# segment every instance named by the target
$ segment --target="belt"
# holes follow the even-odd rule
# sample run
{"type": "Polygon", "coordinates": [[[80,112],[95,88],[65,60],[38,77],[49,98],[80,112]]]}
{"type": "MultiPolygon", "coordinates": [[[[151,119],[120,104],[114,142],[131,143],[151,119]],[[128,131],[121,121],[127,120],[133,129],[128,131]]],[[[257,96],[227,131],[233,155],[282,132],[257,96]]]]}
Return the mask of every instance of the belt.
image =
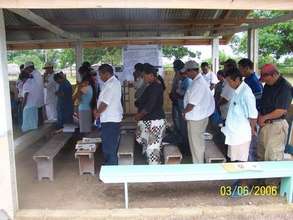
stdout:
{"type": "Polygon", "coordinates": [[[277,118],[279,119],[274,119],[266,120],[265,123],[267,124],[271,124],[275,122],[279,122],[285,120],[285,118],[277,118]]]}

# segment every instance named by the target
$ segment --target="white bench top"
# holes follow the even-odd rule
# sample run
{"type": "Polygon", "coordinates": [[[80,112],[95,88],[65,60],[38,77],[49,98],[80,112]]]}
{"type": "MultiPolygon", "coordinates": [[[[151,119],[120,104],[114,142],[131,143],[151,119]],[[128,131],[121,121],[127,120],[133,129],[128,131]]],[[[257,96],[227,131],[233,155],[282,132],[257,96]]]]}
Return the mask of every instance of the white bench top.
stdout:
{"type": "Polygon", "coordinates": [[[102,166],[100,173],[100,179],[105,183],[120,183],[159,182],[173,182],[194,181],[217,180],[244,179],[269,178],[289,177],[293,177],[293,161],[285,161],[271,162],[267,161],[265,162],[249,162],[252,163],[257,163],[262,169],[262,171],[245,171],[232,173],[225,170],[221,163],[211,164],[189,164],[167,165],[134,165],[112,166],[102,166]]]}

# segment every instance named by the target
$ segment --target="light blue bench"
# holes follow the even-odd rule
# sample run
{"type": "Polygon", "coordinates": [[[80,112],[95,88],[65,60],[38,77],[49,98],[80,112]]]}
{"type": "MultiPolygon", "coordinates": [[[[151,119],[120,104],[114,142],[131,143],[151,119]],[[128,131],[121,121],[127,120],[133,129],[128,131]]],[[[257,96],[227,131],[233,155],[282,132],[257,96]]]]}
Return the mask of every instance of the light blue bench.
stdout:
{"type": "Polygon", "coordinates": [[[111,166],[102,166],[100,173],[100,179],[105,183],[124,183],[125,199],[125,208],[128,208],[128,183],[138,183],[161,182],[175,182],[198,181],[228,180],[247,179],[281,178],[280,195],[282,196],[286,196],[289,203],[292,203],[293,185],[293,161],[282,161],[278,162],[250,162],[253,163],[257,163],[261,167],[262,171],[246,171],[230,173],[226,171],[221,163],[213,164],[187,164],[165,165],[133,165],[111,166]]]}

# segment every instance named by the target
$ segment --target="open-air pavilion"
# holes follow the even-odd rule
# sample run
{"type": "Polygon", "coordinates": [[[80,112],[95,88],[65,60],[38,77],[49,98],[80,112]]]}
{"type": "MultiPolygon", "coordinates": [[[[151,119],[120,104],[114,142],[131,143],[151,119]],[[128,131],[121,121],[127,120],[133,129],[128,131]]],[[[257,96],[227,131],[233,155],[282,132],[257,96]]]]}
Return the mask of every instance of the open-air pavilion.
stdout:
{"type": "MultiPolygon", "coordinates": [[[[29,171],[32,176],[27,176],[28,172],[24,166],[33,167],[33,162],[26,160],[42,143],[34,144],[34,135],[20,143],[16,143],[13,138],[7,67],[7,50],[66,48],[75,48],[76,62],[76,67],[80,66],[83,60],[83,48],[107,47],[133,45],[212,45],[212,54],[213,70],[217,71],[219,67],[219,45],[228,43],[236,32],[248,31],[248,56],[254,63],[257,70],[258,50],[257,28],[293,19],[293,2],[288,0],[261,0],[257,1],[247,0],[227,0],[219,1],[215,0],[197,1],[186,0],[180,1],[142,1],[122,0],[118,1],[72,0],[57,1],[53,0],[1,0],[0,5],[0,101],[1,105],[0,116],[2,123],[0,131],[0,162],[1,166],[0,179],[1,186],[0,193],[0,208],[13,218],[24,209],[20,204],[25,200],[39,205],[36,212],[26,212],[17,219],[38,219],[36,213],[46,216],[45,208],[58,209],[58,204],[65,209],[78,209],[85,210],[89,208],[122,208],[117,200],[123,201],[122,193],[118,196],[114,193],[123,189],[119,186],[112,188],[96,182],[96,178],[85,177],[81,180],[75,173],[76,167],[65,169],[60,168],[60,184],[58,190],[65,192],[55,200],[50,199],[51,205],[46,206],[46,197],[56,193],[54,185],[47,182],[42,184],[34,180],[33,170],[29,171]],[[271,19],[255,19],[248,16],[251,11],[256,9],[267,10],[281,10],[286,11],[285,15],[271,19]],[[68,189],[71,185],[75,186],[83,183],[85,188],[81,187],[75,190],[79,195],[76,200],[81,199],[88,202],[83,203],[79,206],[74,205],[74,194],[67,195],[68,189]],[[95,197],[110,198],[105,200],[98,200],[99,205],[87,206],[96,202],[95,197]],[[24,185],[19,182],[23,178],[27,179],[24,185]],[[69,172],[70,178],[62,178],[69,172]],[[32,146],[26,149],[21,145],[32,146]],[[100,187],[100,191],[92,188],[100,187]],[[66,196],[72,200],[67,202],[66,196]],[[15,152],[23,153],[16,156],[15,152]],[[20,195],[18,191],[25,192],[20,195]],[[35,192],[29,190],[40,190],[35,192]],[[25,193],[26,199],[22,197],[25,193]],[[38,199],[45,202],[38,202],[38,199]]],[[[188,197],[193,186],[186,184],[181,192],[179,185],[168,189],[168,185],[154,186],[159,190],[165,186],[161,198],[164,202],[164,196],[172,195],[176,200],[168,198],[165,205],[155,204],[147,207],[148,201],[144,201],[143,196],[152,203],[156,201],[156,191],[149,191],[150,195],[146,195],[143,188],[138,187],[136,200],[143,200],[134,208],[170,208],[174,208],[180,203],[187,203],[180,208],[195,206],[194,201],[187,198],[180,201],[180,197],[188,197]],[[178,192],[170,192],[176,188],[178,192]]],[[[93,218],[97,215],[110,219],[115,211],[89,211],[87,218],[93,218]]],[[[203,189],[211,198],[217,193],[216,185],[211,185],[207,188],[206,184],[198,185],[197,190],[203,189]],[[208,190],[214,187],[212,193],[208,190]]],[[[272,201],[284,208],[284,212],[292,213],[292,206],[285,206],[285,202],[279,198],[273,198],[272,201]]],[[[63,156],[59,159],[64,161],[67,166],[76,166],[70,154],[63,156]]],[[[201,209],[197,209],[186,216],[200,215],[201,209]]],[[[220,206],[232,205],[233,201],[221,201],[220,206]]],[[[264,198],[256,198],[257,203],[270,203],[264,198]]],[[[133,216],[144,216],[143,211],[135,210],[133,216]]],[[[169,216],[168,210],[162,210],[162,217],[169,216]]],[[[217,205],[217,201],[206,201],[210,205],[217,205]]],[[[245,200],[237,205],[246,205],[250,200],[245,200]]],[[[236,207],[235,212],[239,214],[242,208],[236,207]]],[[[115,213],[121,218],[123,213],[119,211],[115,213]]],[[[233,208],[222,209],[231,213],[233,208]]],[[[154,210],[152,217],[161,212],[154,210]]],[[[202,193],[199,197],[203,199],[206,195],[202,193]]],[[[46,135],[39,131],[38,136],[46,135]]],[[[253,206],[252,210],[257,210],[257,206],[253,206]]],[[[130,212],[124,214],[129,217],[130,212]]],[[[29,209],[35,208],[28,205],[29,209]]],[[[190,212],[187,208],[184,212],[190,212]]]]}

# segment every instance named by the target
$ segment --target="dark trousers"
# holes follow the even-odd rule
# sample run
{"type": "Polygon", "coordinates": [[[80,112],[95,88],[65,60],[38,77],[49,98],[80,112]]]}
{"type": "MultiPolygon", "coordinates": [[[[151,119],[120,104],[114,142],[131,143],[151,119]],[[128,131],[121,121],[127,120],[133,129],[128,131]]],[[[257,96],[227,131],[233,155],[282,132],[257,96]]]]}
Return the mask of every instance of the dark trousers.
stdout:
{"type": "Polygon", "coordinates": [[[43,120],[44,122],[43,115],[43,107],[39,107],[38,110],[38,126],[39,128],[42,124],[43,126],[43,120]]]}
{"type": "Polygon", "coordinates": [[[180,110],[178,104],[174,104],[173,102],[172,109],[172,117],[174,128],[177,133],[180,133],[180,110]]]}
{"type": "Polygon", "coordinates": [[[117,154],[119,142],[120,130],[120,123],[112,122],[108,122],[106,123],[101,123],[101,131],[102,145],[102,149],[105,161],[104,165],[117,165],[118,163],[118,159],[117,154]]]}

